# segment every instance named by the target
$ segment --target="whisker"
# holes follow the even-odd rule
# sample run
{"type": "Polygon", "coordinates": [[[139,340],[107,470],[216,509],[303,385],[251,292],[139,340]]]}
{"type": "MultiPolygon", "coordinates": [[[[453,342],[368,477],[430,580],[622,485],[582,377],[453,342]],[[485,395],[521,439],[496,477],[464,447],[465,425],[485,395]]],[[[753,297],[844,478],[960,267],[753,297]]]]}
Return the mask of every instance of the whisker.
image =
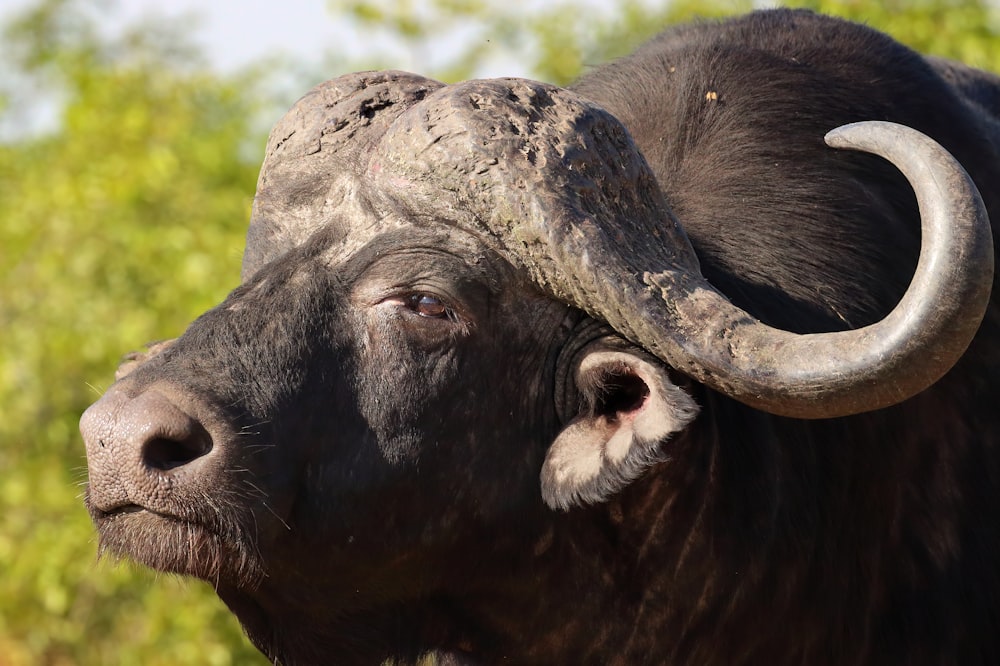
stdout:
{"type": "Polygon", "coordinates": [[[268,497],[267,493],[251,481],[247,479],[242,479],[242,482],[255,490],[257,494],[256,498],[260,503],[265,508],[289,531],[291,531],[290,525],[278,514],[272,509],[266,501],[268,497]]]}
{"type": "Polygon", "coordinates": [[[256,444],[254,445],[248,445],[243,448],[249,456],[255,456],[265,452],[269,449],[277,447],[273,444],[256,444]]]}
{"type": "Polygon", "coordinates": [[[263,499],[267,499],[268,496],[266,492],[265,492],[254,483],[247,479],[240,480],[245,484],[249,486],[256,492],[252,496],[263,499]]]}
{"type": "Polygon", "coordinates": [[[265,419],[265,420],[255,423],[243,425],[240,430],[246,430],[250,428],[255,428],[269,424],[272,421],[269,419],[265,419]]]}
{"type": "Polygon", "coordinates": [[[266,501],[261,500],[261,503],[289,532],[292,529],[289,524],[270,507],[266,501]]]}
{"type": "Polygon", "coordinates": [[[88,382],[84,382],[86,386],[92,390],[96,394],[99,396],[103,395],[106,391],[106,389],[100,388],[88,382]]]}

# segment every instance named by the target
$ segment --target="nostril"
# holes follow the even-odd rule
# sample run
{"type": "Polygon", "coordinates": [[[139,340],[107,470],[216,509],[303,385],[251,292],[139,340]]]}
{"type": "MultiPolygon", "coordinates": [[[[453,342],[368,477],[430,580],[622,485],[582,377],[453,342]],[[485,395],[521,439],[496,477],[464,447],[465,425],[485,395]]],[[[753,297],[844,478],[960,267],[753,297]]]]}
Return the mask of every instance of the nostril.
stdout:
{"type": "Polygon", "coordinates": [[[213,448],[213,439],[201,421],[188,413],[160,391],[146,391],[130,401],[124,410],[120,425],[123,431],[132,431],[126,438],[132,450],[139,454],[142,464],[147,470],[168,471],[187,465],[209,453],[213,448]]]}
{"type": "Polygon", "coordinates": [[[186,396],[167,384],[131,394],[115,387],[88,409],[81,419],[81,431],[87,443],[88,469],[88,504],[98,511],[111,512],[137,507],[177,514],[182,499],[212,478],[215,468],[210,461],[222,459],[229,432],[211,412],[211,405],[186,396]]]}
{"type": "Polygon", "coordinates": [[[163,471],[167,471],[188,464],[207,453],[211,448],[207,433],[202,436],[196,435],[174,439],[166,437],[155,437],[148,440],[143,446],[142,455],[144,463],[149,467],[163,471]]]}

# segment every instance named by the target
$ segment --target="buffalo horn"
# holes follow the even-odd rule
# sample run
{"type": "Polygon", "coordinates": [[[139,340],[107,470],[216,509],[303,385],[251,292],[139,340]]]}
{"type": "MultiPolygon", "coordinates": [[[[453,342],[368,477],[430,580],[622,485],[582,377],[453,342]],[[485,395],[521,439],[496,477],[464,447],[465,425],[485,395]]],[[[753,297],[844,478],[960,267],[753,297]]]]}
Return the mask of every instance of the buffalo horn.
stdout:
{"type": "Polygon", "coordinates": [[[920,208],[923,242],[915,276],[899,304],[882,320],[858,330],[801,335],[767,326],[733,304],[704,279],[687,238],[671,214],[649,168],[618,120],[569,91],[519,79],[466,82],[441,89],[399,117],[379,144],[370,169],[413,218],[456,218],[462,228],[483,228],[512,263],[521,266],[539,287],[604,321],[675,368],[729,396],[770,413],[801,418],[836,417],[889,406],[924,390],[952,367],[968,346],[985,312],[992,282],[993,246],[986,212],[975,186],[957,161],[938,144],[915,130],[884,122],[866,122],[840,127],[826,137],[831,146],[876,153],[898,166],[914,187],[920,208]]]}
{"type": "Polygon", "coordinates": [[[604,321],[675,368],[737,400],[775,414],[803,418],[837,417],[892,405],[922,391],[950,369],[968,346],[985,312],[992,282],[993,246],[986,212],[975,186],[957,161],[934,141],[912,129],[883,122],[865,122],[838,128],[826,137],[831,146],[875,153],[895,164],[912,183],[920,208],[923,242],[915,274],[900,303],[883,320],[856,330],[801,335],[769,327],[734,305],[705,280],[685,233],[675,220],[650,169],[619,120],[569,90],[521,79],[476,80],[448,86],[410,74],[388,72],[351,75],[322,84],[297,104],[273,131],[259,184],[244,263],[245,280],[263,264],[333,224],[346,235],[403,225],[447,225],[477,234],[544,291],[604,321]]]}

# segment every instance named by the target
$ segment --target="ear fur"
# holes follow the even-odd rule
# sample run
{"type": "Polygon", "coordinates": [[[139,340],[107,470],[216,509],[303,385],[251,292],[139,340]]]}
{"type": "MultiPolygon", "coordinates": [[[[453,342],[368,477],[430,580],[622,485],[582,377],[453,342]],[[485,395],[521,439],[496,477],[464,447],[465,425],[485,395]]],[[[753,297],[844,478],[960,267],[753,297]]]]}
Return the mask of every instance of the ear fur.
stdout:
{"type": "Polygon", "coordinates": [[[130,352],[123,357],[115,373],[115,381],[121,380],[147,361],[161,353],[172,346],[177,338],[151,342],[146,345],[147,352],[130,352]]]}
{"type": "Polygon", "coordinates": [[[548,452],[541,473],[542,496],[547,505],[555,509],[567,510],[573,506],[603,502],[639,476],[652,465],[668,459],[662,445],[672,434],[683,429],[697,415],[698,407],[689,395],[670,381],[665,369],[660,362],[637,350],[611,349],[597,342],[581,354],[575,373],[576,388],[580,399],[578,413],[557,437],[548,452]]]}

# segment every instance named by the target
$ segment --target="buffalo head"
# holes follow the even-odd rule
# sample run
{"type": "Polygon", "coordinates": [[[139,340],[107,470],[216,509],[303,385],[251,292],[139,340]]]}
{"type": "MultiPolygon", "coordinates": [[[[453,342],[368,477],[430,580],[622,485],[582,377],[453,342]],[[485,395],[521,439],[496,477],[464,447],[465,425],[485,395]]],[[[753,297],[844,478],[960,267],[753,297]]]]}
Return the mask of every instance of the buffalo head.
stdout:
{"type": "MultiPolygon", "coordinates": [[[[992,274],[992,246],[981,202],[964,171],[939,146],[911,130],[882,123],[845,127],[830,133],[830,145],[884,154],[909,177],[920,201],[925,246],[911,288],[886,319],[859,330],[799,336],[770,328],[732,304],[700,275],[698,259],[627,130],[608,113],[567,90],[519,79],[475,81],[449,86],[404,73],[353,74],[320,85],[298,103],[272,132],[256,195],[240,286],[176,340],[139,360],[82,419],[90,472],[87,502],[105,548],[155,567],[208,579],[241,619],[253,640],[274,659],[289,663],[322,661],[333,650],[339,662],[367,662],[439,648],[472,650],[514,624],[496,611],[507,597],[528,596],[541,579],[579,588],[579,580],[539,564],[557,556],[600,561],[607,554],[576,552],[579,534],[603,528],[580,517],[671,456],[671,446],[699,411],[685,386],[694,381],[766,412],[802,418],[834,417],[889,405],[921,391],[950,368],[971,340],[986,306],[992,274]]],[[[522,658],[543,663],[556,647],[542,639],[522,658]]]]}

